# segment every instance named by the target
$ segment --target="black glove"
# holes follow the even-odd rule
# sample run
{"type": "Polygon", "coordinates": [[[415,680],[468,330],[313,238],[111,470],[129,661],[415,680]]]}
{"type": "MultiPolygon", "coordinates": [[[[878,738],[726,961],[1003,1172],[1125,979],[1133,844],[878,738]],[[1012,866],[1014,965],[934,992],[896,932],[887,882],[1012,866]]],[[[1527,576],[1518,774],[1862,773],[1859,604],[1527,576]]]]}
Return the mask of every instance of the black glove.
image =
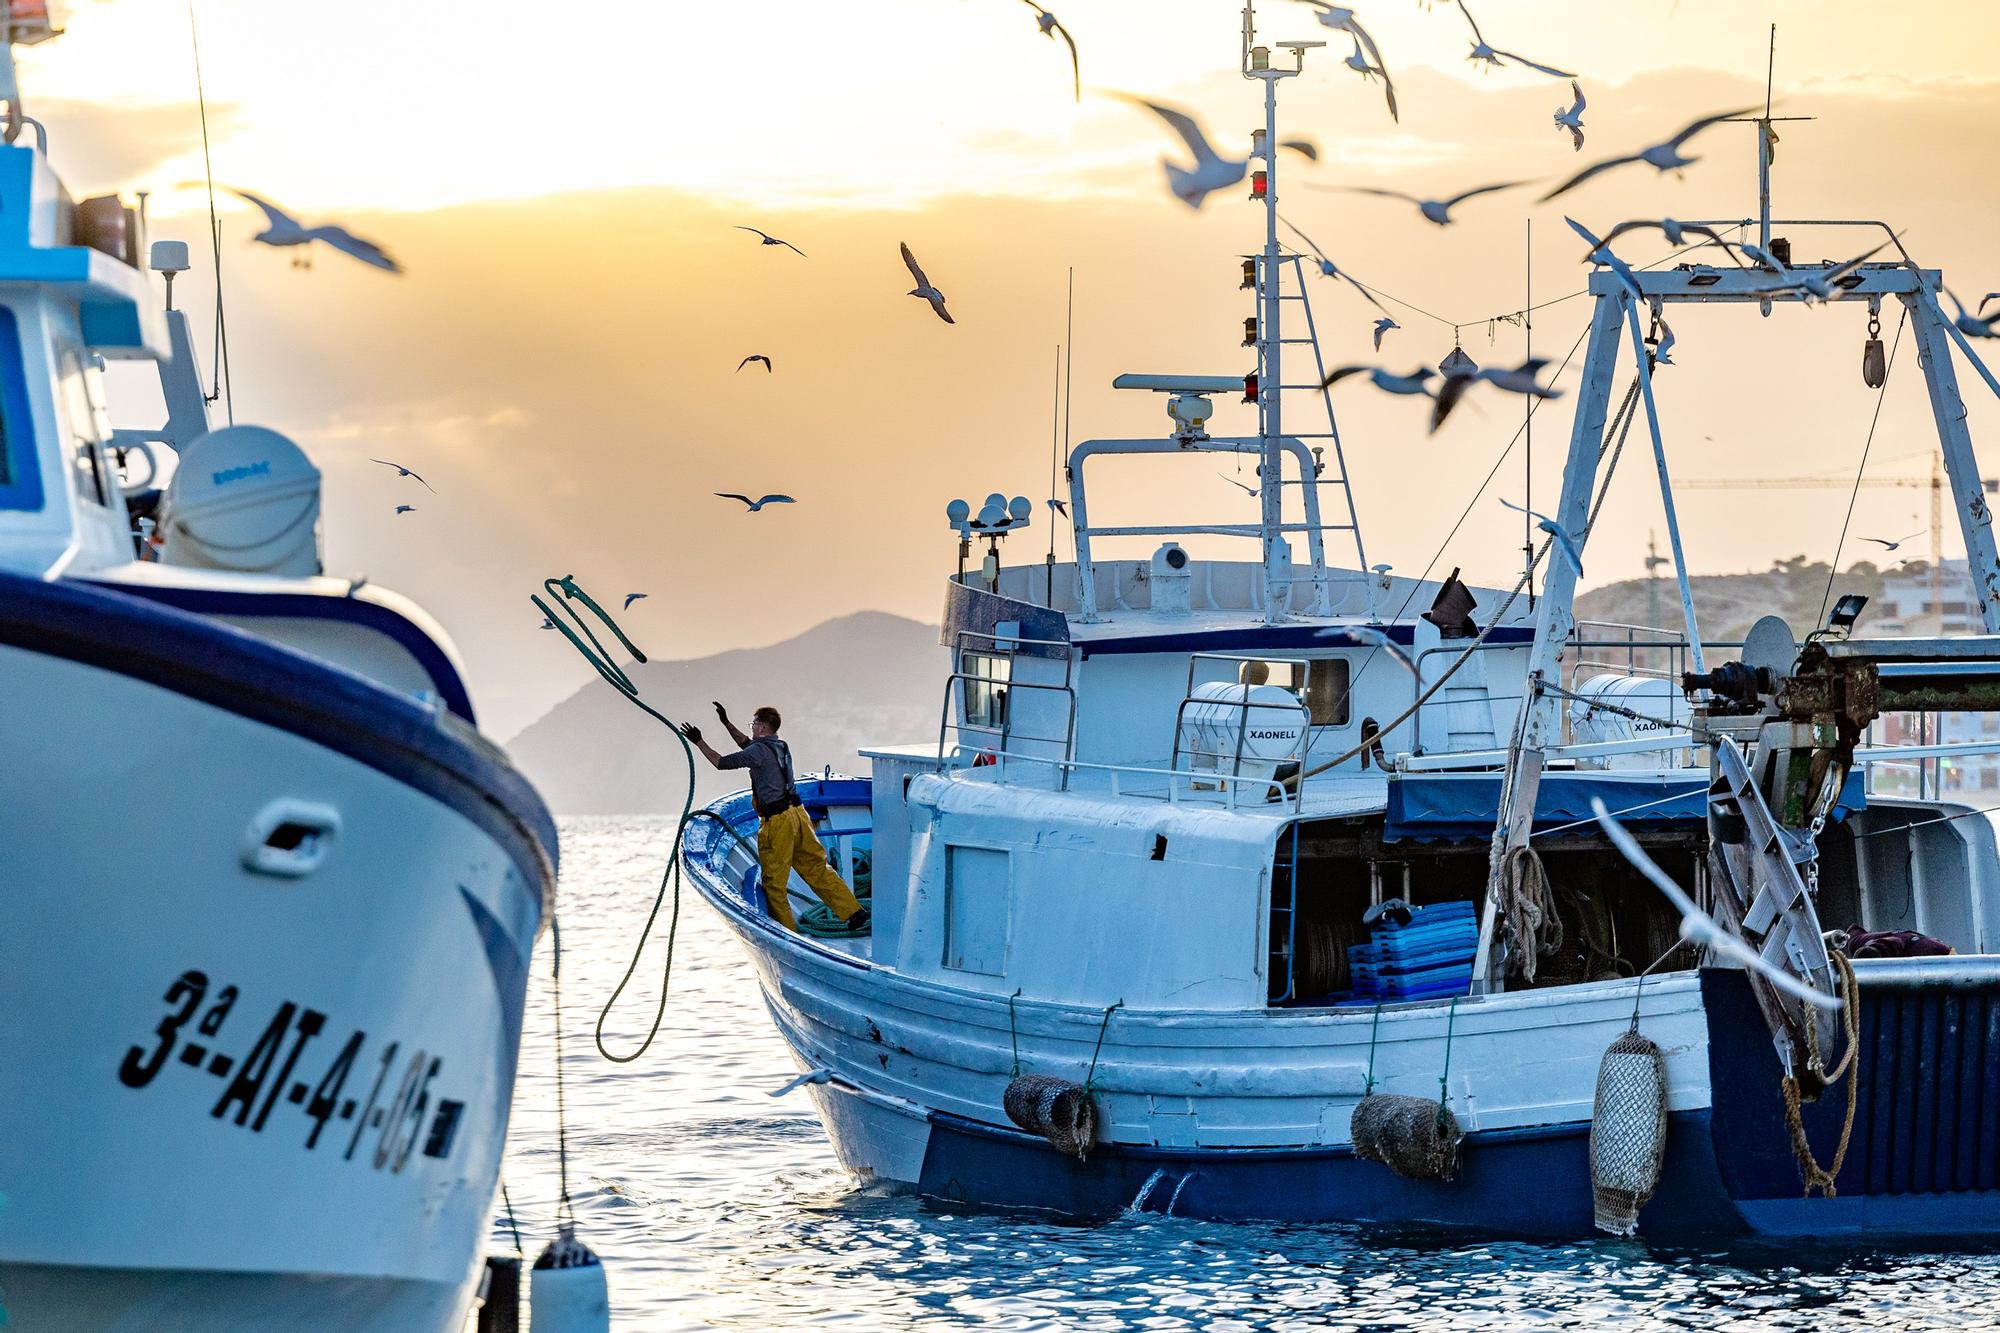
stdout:
{"type": "Polygon", "coordinates": [[[702,744],[702,732],[691,723],[682,723],[679,728],[682,735],[689,741],[697,745],[702,744]]]}
{"type": "Polygon", "coordinates": [[[726,708],[718,701],[712,701],[712,705],[719,720],[727,727],[729,721],[726,708]]]}

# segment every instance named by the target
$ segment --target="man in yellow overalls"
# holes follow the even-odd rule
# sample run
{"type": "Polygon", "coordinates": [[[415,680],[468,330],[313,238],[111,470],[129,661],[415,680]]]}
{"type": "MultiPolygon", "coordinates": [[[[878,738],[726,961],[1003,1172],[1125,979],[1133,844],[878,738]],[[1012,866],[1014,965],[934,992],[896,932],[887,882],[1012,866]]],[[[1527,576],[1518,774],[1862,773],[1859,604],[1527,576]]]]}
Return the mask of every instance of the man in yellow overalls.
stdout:
{"type": "Polygon", "coordinates": [[[777,708],[762,706],[753,713],[751,733],[747,736],[732,723],[720,702],[714,705],[719,719],[741,749],[723,756],[705,742],[698,728],[685,722],[680,731],[718,770],[749,769],[753,806],[760,819],[757,839],[763,889],[770,915],[788,929],[796,929],[788,889],[790,873],[795,869],[811,890],[849,930],[859,933],[869,928],[870,915],[831,865],[797,794],[788,745],[776,737],[782,720],[777,708]]]}

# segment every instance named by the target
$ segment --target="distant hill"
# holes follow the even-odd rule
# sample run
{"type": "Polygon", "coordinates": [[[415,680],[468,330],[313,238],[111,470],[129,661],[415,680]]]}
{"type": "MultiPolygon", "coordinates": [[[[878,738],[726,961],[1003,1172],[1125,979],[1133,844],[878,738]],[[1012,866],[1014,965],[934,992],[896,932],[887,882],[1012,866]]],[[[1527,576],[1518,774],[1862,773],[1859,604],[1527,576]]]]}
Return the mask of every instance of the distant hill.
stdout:
{"type": "MultiPolygon", "coordinates": [[[[1758,618],[1772,613],[1784,617],[1797,637],[1823,624],[1822,602],[1827,593],[1829,565],[1799,556],[1778,563],[1764,572],[1723,575],[1696,575],[1689,580],[1704,640],[1740,641],[1758,618]]],[[[1663,568],[1657,581],[1642,579],[1628,580],[1580,593],[1576,602],[1577,619],[1679,629],[1682,620],[1677,587],[1670,568],[1663,568]]],[[[1833,598],[1854,591],[1876,599],[1882,591],[1882,572],[1869,562],[1857,562],[1833,580],[1833,598]]]]}
{"type": "MultiPolygon", "coordinates": [[[[714,718],[709,700],[721,698],[746,732],[752,709],[769,702],[787,718],[783,730],[801,774],[832,765],[836,770],[859,771],[858,747],[935,740],[948,667],[937,627],[885,613],[865,612],[837,618],[776,645],[630,668],[642,697],[670,718],[693,721],[719,750],[735,748],[714,718]]],[[[505,746],[558,814],[676,813],[684,794],[685,766],[678,743],[602,681],[592,680],[517,735],[505,746]]],[[[740,775],[717,773],[697,754],[697,801],[707,801],[744,785],[740,775]]]]}

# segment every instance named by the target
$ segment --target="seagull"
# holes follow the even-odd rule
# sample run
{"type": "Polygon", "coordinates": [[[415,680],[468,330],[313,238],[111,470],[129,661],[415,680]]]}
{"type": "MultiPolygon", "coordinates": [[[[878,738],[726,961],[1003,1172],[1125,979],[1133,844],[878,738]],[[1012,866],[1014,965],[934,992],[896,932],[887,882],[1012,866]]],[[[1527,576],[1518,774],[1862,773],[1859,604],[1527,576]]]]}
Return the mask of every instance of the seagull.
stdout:
{"type": "Polygon", "coordinates": [[[1599,173],[1627,163],[1643,162],[1662,172],[1682,169],[1700,159],[1681,154],[1680,149],[1702,131],[1717,123],[1747,114],[1753,107],[1706,116],[1692,122],[1666,141],[1649,146],[1636,153],[1602,160],[1574,175],[1537,201],[1547,202],[1574,188],[1599,173]]]}
{"type": "Polygon", "coordinates": [[[1553,121],[1558,128],[1567,130],[1572,137],[1574,151],[1580,151],[1584,145],[1585,137],[1581,116],[1587,104],[1579,83],[1572,79],[1573,103],[1567,110],[1560,109],[1554,114],[1553,121]]]}
{"type": "Polygon", "coordinates": [[[1579,552],[1572,537],[1551,519],[1537,511],[1507,501],[1501,497],[1500,502],[1505,507],[1527,515],[1537,520],[1536,527],[1549,535],[1552,541],[1571,566],[1575,577],[1582,578],[1583,569],[1579,552]]]}
{"type": "Polygon", "coordinates": [[[545,616],[540,626],[542,630],[550,630],[556,628],[555,623],[549,617],[545,616]]]}
{"type": "Polygon", "coordinates": [[[1373,335],[1374,349],[1379,352],[1383,338],[1388,331],[1402,328],[1393,318],[1384,317],[1375,321],[1373,335]]]}
{"type": "Polygon", "coordinates": [[[1485,381],[1504,391],[1545,400],[1562,397],[1562,390],[1539,384],[1537,378],[1540,372],[1549,362],[1544,358],[1530,358],[1514,369],[1484,368],[1475,373],[1474,378],[1485,381]]]}
{"type": "Polygon", "coordinates": [[[1733,251],[1731,241],[1712,228],[1700,224],[1688,223],[1668,217],[1655,220],[1629,220],[1619,223],[1605,236],[1603,244],[1609,244],[1625,233],[1641,229],[1659,229],[1671,246],[1681,247],[1687,244],[1686,237],[1691,235],[1704,237],[1721,247],[1723,251],[1738,267],[1743,267],[1733,251]]]}
{"type": "Polygon", "coordinates": [[[1863,537],[1859,540],[1881,545],[1885,548],[1885,552],[1893,552],[1899,549],[1902,544],[1924,533],[1927,528],[1892,541],[1869,537],[1863,537]]]}
{"type": "Polygon", "coordinates": [[[1983,314],[1987,306],[1996,301],[2000,301],[2000,292],[1987,293],[1982,299],[1979,306],[1980,313],[1983,314]]]}
{"type": "Polygon", "coordinates": [[[819,1085],[828,1083],[832,1076],[832,1070],[822,1067],[813,1069],[794,1078],[779,1088],[768,1093],[772,1098],[781,1097],[804,1085],[819,1085]]]}
{"type": "Polygon", "coordinates": [[[955,324],[955,321],[945,308],[945,295],[931,285],[929,280],[915,258],[907,243],[901,243],[901,254],[904,262],[918,284],[908,295],[926,300],[939,318],[948,324],[955,324]]]}
{"type": "Polygon", "coordinates": [[[1364,53],[1360,37],[1355,35],[1353,52],[1344,62],[1347,67],[1362,75],[1364,81],[1371,81],[1376,76],[1381,76],[1385,86],[1385,99],[1393,121],[1400,122],[1399,114],[1393,81],[1385,68],[1378,63],[1371,63],[1364,53]]]}
{"type": "Polygon", "coordinates": [[[1620,853],[1668,898],[1682,914],[1680,933],[1683,939],[1706,946],[1765,976],[1780,989],[1818,1007],[1834,1011],[1842,1008],[1842,1000],[1809,986],[1772,964],[1759,952],[1701,910],[1648,855],[1625,828],[1609,814],[1601,798],[1593,797],[1590,804],[1597,822],[1620,853]]]}
{"type": "Polygon", "coordinates": [[[1372,37],[1359,23],[1352,8],[1332,4],[1324,0],[1302,0],[1317,7],[1315,16],[1321,25],[1331,29],[1347,32],[1355,42],[1355,55],[1347,60],[1348,66],[1367,76],[1380,73],[1384,81],[1388,104],[1393,118],[1399,121],[1393,87],[1379,49],[1372,37]]]}
{"type": "Polygon", "coordinates": [[[719,498],[727,498],[739,500],[747,506],[747,512],[752,513],[758,512],[767,505],[781,503],[787,504],[796,503],[795,498],[782,494],[767,494],[753,501],[746,495],[738,493],[713,493],[719,498]]]}
{"type": "Polygon", "coordinates": [[[399,464],[387,460],[371,458],[370,461],[396,469],[401,477],[412,478],[425,485],[427,490],[435,491],[425,479],[415,472],[399,464]]]}
{"type": "Polygon", "coordinates": [[[1195,160],[1191,167],[1182,167],[1168,161],[1162,162],[1172,193],[1191,208],[1199,209],[1209,193],[1232,186],[1242,179],[1247,169],[1247,160],[1225,159],[1214,151],[1199,124],[1185,111],[1133,97],[1134,102],[1158,115],[1183,141],[1195,160]]]}
{"type": "Polygon", "coordinates": [[[772,236],[754,227],[735,224],[735,229],[744,230],[755,234],[761,238],[761,244],[765,246],[782,246],[792,249],[802,257],[806,257],[804,252],[790,242],[772,236]]]}
{"type": "Polygon", "coordinates": [[[1032,0],[1024,0],[1036,13],[1036,20],[1041,33],[1053,40],[1058,33],[1068,46],[1072,61],[1075,98],[1080,102],[1080,70],[1075,42],[1066,27],[1051,13],[1032,0]]]}
{"type": "Polygon", "coordinates": [[[633,592],[625,595],[623,603],[622,610],[629,610],[632,605],[635,601],[647,598],[648,594],[641,592],[633,592]]]}
{"type": "Polygon", "coordinates": [[[1065,501],[1052,497],[1044,501],[1050,508],[1064,517],[1069,518],[1065,501]]]}
{"type": "Polygon", "coordinates": [[[1395,395],[1412,396],[1429,396],[1432,392],[1426,385],[1438,373],[1426,366],[1404,375],[1398,375],[1376,367],[1357,364],[1337,368],[1325,377],[1322,387],[1326,388],[1343,379],[1358,374],[1366,374],[1371,382],[1378,390],[1395,395]]]}
{"type": "Polygon", "coordinates": [[[1661,334],[1661,340],[1652,352],[1652,359],[1655,366],[1676,364],[1671,360],[1670,352],[1676,341],[1675,335],[1664,317],[1659,317],[1658,323],[1661,334]]]}
{"type": "Polygon", "coordinates": [[[416,511],[416,507],[412,505],[405,504],[396,506],[394,513],[398,515],[416,511]]]}
{"type": "Polygon", "coordinates": [[[1968,337],[1991,338],[2000,337],[2000,315],[1985,317],[1983,313],[1986,307],[2000,297],[2000,293],[1989,294],[1980,302],[1981,315],[1975,316],[1967,311],[1953,292],[1946,288],[1946,293],[1959,313],[1952,322],[1959,331],[1968,337]]]}
{"type": "Polygon", "coordinates": [[[1319,158],[1319,149],[1313,141],[1306,139],[1291,139],[1280,142],[1279,147],[1293,151],[1309,161],[1317,162],[1319,158]]]}
{"type": "Polygon", "coordinates": [[[1832,301],[1837,294],[1836,285],[1891,242],[1883,241],[1850,261],[1834,266],[1805,270],[1788,267],[1769,251],[1753,243],[1743,243],[1736,246],[1741,252],[1778,275],[1780,281],[1771,286],[1752,290],[1761,294],[1797,291],[1807,303],[1832,301]]]}
{"type": "Polygon", "coordinates": [[[1253,487],[1225,473],[1218,473],[1218,476],[1243,490],[1252,498],[1256,498],[1260,493],[1259,488],[1253,487]]]}
{"type": "Polygon", "coordinates": [[[773,368],[770,357],[762,354],[753,354],[743,358],[736,369],[739,373],[744,367],[754,362],[761,363],[768,373],[772,372],[773,368]]]}
{"type": "Polygon", "coordinates": [[[1574,219],[1565,216],[1565,222],[1592,247],[1583,262],[1603,264],[1611,269],[1627,292],[1636,300],[1646,300],[1635,273],[1627,263],[1610,251],[1606,243],[1600,240],[1574,219]]]}
{"type": "Polygon", "coordinates": [[[1387,315],[1386,309],[1368,289],[1336,266],[1333,262],[1329,260],[1315,242],[1287,219],[1280,219],[1306,243],[1316,257],[1320,271],[1323,276],[1343,279],[1352,285],[1373,305],[1387,315]]]}
{"type": "MultiPolygon", "coordinates": [[[[374,243],[354,235],[342,227],[329,224],[307,227],[270,202],[254,194],[239,189],[231,191],[255,206],[265,214],[268,228],[253,237],[254,241],[276,247],[306,246],[315,241],[323,242],[335,249],[372,266],[394,273],[402,271],[396,261],[374,243]]],[[[293,260],[294,267],[310,267],[310,256],[303,252],[293,260]]]]}
{"type": "Polygon", "coordinates": [[[1450,225],[1450,210],[1470,198],[1515,187],[1525,182],[1514,181],[1479,187],[1461,193],[1444,200],[1421,199],[1399,191],[1370,187],[1319,187],[1397,199],[1416,205],[1424,218],[1438,226],[1450,225]]]}
{"type": "Polygon", "coordinates": [[[1472,28],[1475,41],[1468,59],[1484,63],[1487,68],[1499,66],[1507,60],[1553,77],[1576,79],[1574,74],[1532,61],[1512,52],[1497,50],[1485,42],[1476,22],[1472,17],[1463,0],[1459,0],[1459,8],[1472,28]]]}

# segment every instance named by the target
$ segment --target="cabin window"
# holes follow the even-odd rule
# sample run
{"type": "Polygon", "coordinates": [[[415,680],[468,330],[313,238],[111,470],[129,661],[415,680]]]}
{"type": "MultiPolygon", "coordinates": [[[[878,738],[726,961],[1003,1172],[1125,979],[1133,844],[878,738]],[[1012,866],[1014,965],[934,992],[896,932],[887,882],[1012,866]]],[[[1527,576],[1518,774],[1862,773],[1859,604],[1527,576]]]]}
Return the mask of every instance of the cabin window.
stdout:
{"type": "Polygon", "coordinates": [[[1313,659],[1309,664],[1290,660],[1258,660],[1241,663],[1238,673],[1238,683],[1275,686],[1289,691],[1307,705],[1313,726],[1345,727],[1350,722],[1350,664],[1346,658],[1313,659]]]}
{"type": "Polygon", "coordinates": [[[961,654],[962,681],[966,726],[999,731],[1006,729],[1009,686],[1011,675],[1011,657],[1002,654],[968,651],[961,654]]]}
{"type": "Polygon", "coordinates": [[[98,401],[87,382],[82,358],[74,348],[63,348],[59,356],[60,378],[66,429],[68,434],[80,497],[99,505],[109,504],[105,474],[107,469],[102,453],[103,430],[98,401]]]}
{"type": "Polygon", "coordinates": [[[38,510],[42,505],[42,492],[30,422],[23,354],[17,318],[12,310],[0,305],[0,509],[38,510]]]}
{"type": "Polygon", "coordinates": [[[996,849],[947,845],[946,850],[944,920],[944,968],[992,976],[1004,975],[1011,902],[1011,855],[996,849]]]}

